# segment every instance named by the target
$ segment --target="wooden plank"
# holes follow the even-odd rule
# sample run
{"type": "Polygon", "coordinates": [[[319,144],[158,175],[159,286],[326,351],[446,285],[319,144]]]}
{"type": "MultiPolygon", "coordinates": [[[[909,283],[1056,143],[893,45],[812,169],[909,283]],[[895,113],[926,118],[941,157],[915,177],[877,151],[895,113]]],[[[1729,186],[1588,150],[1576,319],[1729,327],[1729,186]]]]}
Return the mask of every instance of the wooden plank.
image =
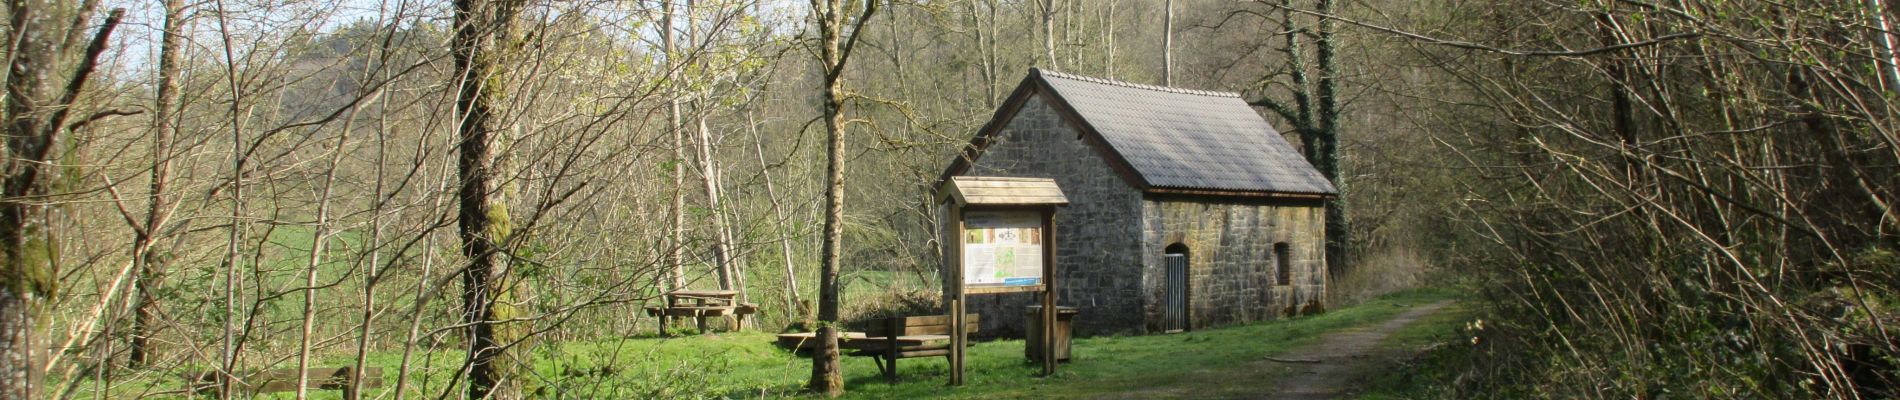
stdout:
{"type": "MultiPolygon", "coordinates": [[[[894,340],[900,349],[912,347],[927,346],[945,346],[950,337],[946,335],[910,335],[908,336],[896,336],[894,340]]],[[[863,338],[849,341],[848,345],[841,341],[840,347],[851,349],[885,349],[887,342],[894,341],[886,337],[868,336],[863,338]]]]}
{"type": "Polygon", "coordinates": [[[666,316],[673,317],[717,317],[737,314],[738,306],[677,306],[673,307],[648,307],[649,316],[657,312],[666,316]]]}
{"type": "MultiPolygon", "coordinates": [[[[931,315],[929,316],[915,316],[905,317],[905,324],[913,326],[936,325],[948,325],[950,317],[947,315],[931,315]]],[[[974,313],[966,314],[966,318],[970,323],[974,323],[980,320],[980,315],[974,313]]]]}
{"type": "MultiPolygon", "coordinates": [[[[797,333],[792,333],[778,334],[776,344],[780,347],[790,349],[815,349],[816,345],[816,336],[815,332],[801,332],[797,333]]],[[[861,341],[867,338],[863,332],[840,332],[840,343],[842,344],[851,341],[861,341]]]]}
{"type": "Polygon", "coordinates": [[[1065,198],[1064,193],[1052,184],[1047,186],[1025,186],[1003,187],[959,187],[961,194],[967,198],[980,197],[1015,196],[1020,197],[1051,198],[1065,198]]]}
{"type": "MultiPolygon", "coordinates": [[[[895,353],[897,358],[910,358],[927,357],[944,356],[951,353],[947,346],[933,349],[905,350],[895,353]]],[[[850,356],[871,357],[887,357],[888,353],[884,353],[882,349],[868,349],[866,350],[858,350],[849,354],[850,356]]]]}
{"type": "MultiPolygon", "coordinates": [[[[896,335],[903,336],[936,335],[943,335],[947,336],[949,333],[949,324],[936,324],[934,325],[921,325],[900,327],[896,335]]],[[[886,332],[890,329],[886,327],[871,327],[874,329],[867,329],[866,334],[872,337],[882,337],[890,335],[886,332]]],[[[971,332],[976,332],[980,326],[975,322],[966,323],[966,331],[971,332]]]]}
{"type": "Polygon", "coordinates": [[[1004,193],[1047,194],[1051,193],[1061,196],[1060,188],[1052,181],[1045,182],[1006,182],[1002,183],[984,182],[975,183],[959,182],[953,189],[965,196],[995,195],[1004,193]]]}
{"type": "Polygon", "coordinates": [[[965,293],[970,294],[991,294],[1010,293],[1033,292],[1043,291],[1044,285],[1029,285],[1025,286],[970,286],[966,288],[965,293]]]}
{"type": "Polygon", "coordinates": [[[953,200],[956,205],[1001,205],[1005,204],[1028,205],[1045,205],[1068,204],[1068,200],[1059,187],[1052,179],[1040,178],[963,177],[951,177],[942,189],[945,200],[953,200]]]}
{"type": "MultiPolygon", "coordinates": [[[[867,336],[862,332],[841,332],[840,343],[840,349],[858,350],[867,349],[884,349],[885,338],[867,336]]],[[[902,350],[913,350],[926,347],[945,347],[949,339],[949,335],[908,335],[895,338],[902,350]]],[[[816,338],[814,333],[808,332],[778,334],[775,341],[775,345],[788,349],[814,349],[816,345],[816,338]]]]}
{"type": "Polygon", "coordinates": [[[738,296],[739,292],[734,290],[697,290],[687,289],[685,290],[679,290],[668,292],[668,295],[685,296],[716,297],[730,298],[738,296]]]}

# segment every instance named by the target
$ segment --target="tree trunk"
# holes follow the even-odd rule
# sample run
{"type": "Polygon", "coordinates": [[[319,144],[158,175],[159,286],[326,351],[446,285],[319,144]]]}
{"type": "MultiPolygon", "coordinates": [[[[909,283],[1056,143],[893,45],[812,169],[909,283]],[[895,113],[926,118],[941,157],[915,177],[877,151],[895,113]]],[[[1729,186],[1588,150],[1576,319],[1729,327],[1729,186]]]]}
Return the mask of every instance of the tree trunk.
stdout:
{"type": "Polygon", "coordinates": [[[458,155],[459,189],[458,233],[462,241],[462,252],[469,262],[463,271],[464,322],[468,325],[468,355],[465,364],[468,398],[521,398],[524,365],[530,361],[518,342],[526,339],[526,325],[520,322],[500,322],[517,318],[516,302],[523,297],[521,285],[509,275],[509,261],[501,254],[513,231],[506,203],[506,190],[498,175],[505,169],[498,165],[498,150],[508,126],[498,109],[506,99],[506,72],[501,53],[514,45],[514,19],[524,3],[520,0],[455,0],[455,30],[451,51],[457,75],[452,83],[458,90],[455,108],[459,131],[458,155]]]}
{"type": "Polygon", "coordinates": [[[1109,79],[1115,79],[1115,58],[1116,50],[1114,38],[1115,38],[1115,24],[1116,20],[1115,15],[1116,6],[1119,2],[1112,1],[1107,3],[1105,23],[1106,28],[1102,31],[1105,42],[1104,76],[1109,79]]]}
{"type": "MultiPolygon", "coordinates": [[[[1281,26],[1279,30],[1284,36],[1285,46],[1280,51],[1286,56],[1285,69],[1291,81],[1288,86],[1292,99],[1292,103],[1282,103],[1269,98],[1259,99],[1252,104],[1266,107],[1289,122],[1301,138],[1302,154],[1339,191],[1335,197],[1326,201],[1324,257],[1329,278],[1340,278],[1349,268],[1346,263],[1350,249],[1349,230],[1345,200],[1347,189],[1340,172],[1337,125],[1339,118],[1336,80],[1338,73],[1335,57],[1335,24],[1331,18],[1318,18],[1316,30],[1312,34],[1316,45],[1314,66],[1307,65],[1300,41],[1308,33],[1298,22],[1291,0],[1281,0],[1273,6],[1281,11],[1281,26]],[[1308,69],[1317,74],[1317,82],[1309,85],[1308,69]]],[[[1333,0],[1317,0],[1314,12],[1323,15],[1333,15],[1333,0]]]]}
{"type": "Polygon", "coordinates": [[[1173,87],[1172,75],[1173,69],[1172,33],[1173,29],[1173,0],[1167,0],[1165,3],[1163,30],[1163,66],[1162,70],[1163,80],[1163,86],[1173,87]]]}
{"type": "Polygon", "coordinates": [[[61,61],[71,46],[62,46],[63,35],[76,35],[89,18],[84,12],[74,14],[74,3],[55,0],[17,0],[4,4],[10,18],[7,33],[11,48],[5,92],[5,153],[4,176],[0,176],[0,267],[0,399],[35,399],[43,368],[39,363],[40,340],[34,335],[44,303],[56,293],[58,256],[54,239],[48,231],[44,200],[35,198],[46,194],[43,169],[50,164],[52,149],[65,123],[65,118],[90,75],[123,11],[115,9],[96,33],[63,90],[54,84],[69,75],[56,73],[63,67],[61,61]],[[72,26],[58,25],[71,20],[72,26]]]}
{"type": "Polygon", "coordinates": [[[1887,17],[1884,5],[1881,0],[1863,0],[1871,17],[1872,26],[1875,30],[1876,58],[1875,66],[1880,70],[1886,84],[1885,89],[1900,94],[1900,54],[1896,54],[1894,39],[1894,33],[1892,25],[1887,17]]]}
{"type": "MultiPolygon", "coordinates": [[[[784,223],[786,218],[777,195],[769,167],[763,154],[763,136],[759,134],[752,111],[747,110],[748,129],[754,137],[755,151],[766,191],[767,199],[770,205],[779,234],[778,240],[785,272],[785,292],[783,309],[789,316],[798,310],[799,292],[796,269],[791,244],[791,235],[784,223]]],[[[798,314],[803,317],[803,313],[798,314]]]]}
{"type": "Polygon", "coordinates": [[[673,0],[661,0],[662,49],[666,60],[668,111],[668,127],[671,137],[671,205],[668,211],[669,228],[665,261],[668,269],[669,290],[685,289],[686,284],[683,265],[684,259],[684,180],[685,168],[684,141],[678,83],[680,66],[675,53],[675,38],[673,18],[673,0]]]}
{"type": "Polygon", "coordinates": [[[810,391],[834,397],[844,393],[838,344],[839,296],[838,278],[840,267],[844,205],[844,119],[841,108],[845,95],[842,84],[844,67],[863,25],[876,10],[877,0],[867,0],[850,38],[844,38],[844,8],[841,0],[812,0],[812,9],[821,42],[820,64],[824,73],[823,111],[827,137],[826,210],[822,236],[819,309],[816,351],[813,358],[813,373],[808,387],[810,391]]]}
{"type": "Polygon", "coordinates": [[[1057,63],[1057,58],[1055,50],[1054,9],[1055,5],[1054,0],[1044,0],[1041,4],[1041,14],[1042,30],[1044,41],[1044,46],[1046,61],[1045,68],[1053,70],[1059,70],[1057,63]]]}
{"type": "Polygon", "coordinates": [[[172,148],[177,127],[173,111],[180,97],[178,80],[184,13],[182,0],[164,0],[164,19],[157,70],[157,86],[152,123],[154,134],[152,151],[153,163],[146,219],[135,235],[133,246],[135,250],[134,259],[139,271],[135,284],[136,302],[128,359],[129,365],[134,368],[146,366],[153,351],[150,340],[157,332],[158,301],[154,296],[162,284],[167,264],[165,255],[167,251],[156,246],[164,234],[171,207],[167,191],[171,174],[172,148]]]}
{"type": "MultiPolygon", "coordinates": [[[[1331,18],[1321,18],[1317,24],[1316,59],[1318,78],[1316,100],[1318,111],[1314,125],[1317,142],[1314,162],[1322,175],[1333,183],[1339,194],[1326,202],[1325,241],[1325,257],[1330,277],[1340,277],[1351,269],[1347,262],[1350,249],[1346,202],[1347,186],[1340,173],[1337,124],[1339,120],[1337,103],[1336,82],[1338,71],[1335,59],[1335,24],[1331,18]]],[[[1323,15],[1334,15],[1333,0],[1317,0],[1316,12],[1323,15]]]]}
{"type": "Polygon", "coordinates": [[[737,290],[741,292],[740,300],[745,301],[743,284],[736,273],[730,246],[732,242],[729,225],[721,203],[719,182],[721,178],[715,160],[711,133],[708,127],[703,109],[697,118],[697,147],[702,181],[706,196],[706,204],[713,219],[713,238],[712,251],[721,290],[737,290]]]}

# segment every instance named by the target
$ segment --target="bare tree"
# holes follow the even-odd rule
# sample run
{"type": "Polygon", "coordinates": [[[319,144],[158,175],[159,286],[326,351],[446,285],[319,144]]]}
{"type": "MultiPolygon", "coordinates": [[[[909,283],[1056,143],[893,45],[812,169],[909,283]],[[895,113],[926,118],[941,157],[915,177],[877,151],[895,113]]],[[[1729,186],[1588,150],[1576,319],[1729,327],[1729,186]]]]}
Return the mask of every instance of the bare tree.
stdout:
{"type": "Polygon", "coordinates": [[[1163,86],[1173,86],[1173,32],[1174,8],[1173,0],[1166,0],[1162,29],[1162,43],[1163,53],[1162,64],[1163,86]]]}
{"type": "Polygon", "coordinates": [[[143,224],[134,226],[134,258],[139,274],[136,281],[135,312],[127,363],[136,368],[146,365],[152,351],[151,339],[157,332],[159,305],[156,293],[162,284],[167,266],[166,250],[156,245],[164,236],[173,205],[170,200],[174,195],[168,192],[172,170],[173,150],[178,124],[176,112],[180,96],[179,80],[185,10],[182,0],[163,0],[164,16],[157,67],[157,86],[152,118],[152,161],[149,199],[143,224]]]}
{"type": "Polygon", "coordinates": [[[684,149],[686,145],[683,133],[679,87],[680,70],[685,65],[677,59],[678,55],[675,45],[674,0],[661,0],[661,28],[662,48],[666,62],[665,66],[668,104],[667,116],[672,156],[669,162],[671,166],[670,177],[672,181],[670,188],[671,205],[668,210],[669,232],[667,242],[669,247],[666,260],[668,267],[669,288],[674,290],[685,289],[684,255],[685,239],[684,198],[685,160],[684,149]]]}
{"type": "Polygon", "coordinates": [[[1059,70],[1057,64],[1055,32],[1054,24],[1055,8],[1056,6],[1054,0],[1044,0],[1037,4],[1040,10],[1041,30],[1045,55],[1045,62],[1044,67],[1053,70],[1059,70]]]}

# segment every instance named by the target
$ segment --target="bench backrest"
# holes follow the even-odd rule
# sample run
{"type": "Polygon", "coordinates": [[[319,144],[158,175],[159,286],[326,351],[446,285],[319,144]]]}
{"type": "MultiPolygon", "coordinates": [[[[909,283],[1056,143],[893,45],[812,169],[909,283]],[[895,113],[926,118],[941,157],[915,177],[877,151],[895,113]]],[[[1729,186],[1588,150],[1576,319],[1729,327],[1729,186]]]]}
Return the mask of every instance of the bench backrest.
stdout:
{"type": "MultiPolygon", "coordinates": [[[[877,320],[874,324],[866,329],[866,336],[871,337],[888,337],[894,326],[898,332],[897,336],[938,335],[946,335],[950,333],[951,323],[949,314],[930,316],[894,317],[877,320]]],[[[979,314],[966,314],[966,332],[973,333],[978,330],[979,322],[979,314]]]]}

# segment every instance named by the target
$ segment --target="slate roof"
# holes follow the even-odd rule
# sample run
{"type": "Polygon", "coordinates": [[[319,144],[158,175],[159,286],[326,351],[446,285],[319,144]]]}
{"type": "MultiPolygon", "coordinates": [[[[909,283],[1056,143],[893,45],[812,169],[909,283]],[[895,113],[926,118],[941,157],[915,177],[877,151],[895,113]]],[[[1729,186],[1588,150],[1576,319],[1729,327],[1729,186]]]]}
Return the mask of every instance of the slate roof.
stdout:
{"type": "MultiPolygon", "coordinates": [[[[972,143],[974,147],[988,144],[987,136],[996,134],[1030,94],[1047,93],[1044,99],[1087,134],[1100,139],[1094,144],[1105,147],[1111,162],[1132,175],[1133,184],[1144,191],[1234,195],[1293,194],[1331,196],[1338,191],[1264,119],[1236,93],[1204,91],[1134,84],[1036,69],[1032,70],[996,117],[972,143]]],[[[980,156],[980,148],[972,148],[946,171],[946,177],[966,170],[970,159],[980,156]]]]}

